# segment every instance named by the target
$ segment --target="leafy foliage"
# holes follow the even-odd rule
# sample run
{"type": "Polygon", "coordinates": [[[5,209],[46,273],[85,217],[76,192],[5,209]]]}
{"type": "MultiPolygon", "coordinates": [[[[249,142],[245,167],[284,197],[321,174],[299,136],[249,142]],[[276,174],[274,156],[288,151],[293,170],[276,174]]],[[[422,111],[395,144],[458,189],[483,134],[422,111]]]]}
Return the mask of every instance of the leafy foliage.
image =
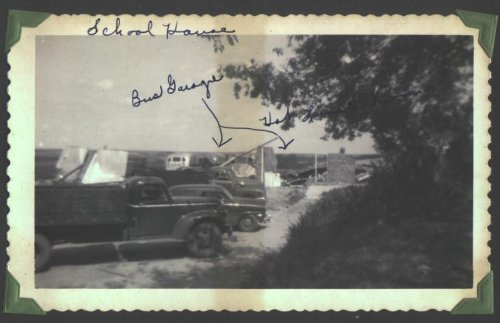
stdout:
{"type": "Polygon", "coordinates": [[[215,53],[220,53],[224,51],[225,50],[224,41],[228,41],[226,42],[231,46],[235,45],[239,41],[237,36],[233,35],[219,36],[221,35],[201,35],[198,37],[200,37],[207,40],[212,43],[213,47],[215,53]]]}
{"type": "Polygon", "coordinates": [[[251,271],[243,288],[471,288],[472,282],[472,204],[470,199],[462,199],[458,192],[453,192],[438,185],[423,186],[409,183],[390,170],[385,169],[376,173],[369,185],[327,191],[317,203],[311,204],[299,221],[290,226],[287,242],[283,248],[278,251],[268,253],[251,271]]]}
{"type": "Polygon", "coordinates": [[[280,109],[289,108],[291,118],[281,125],[284,130],[293,127],[297,118],[305,118],[309,107],[313,107],[311,121],[326,120],[324,138],[342,139],[347,138],[351,140],[364,133],[369,133],[373,136],[378,150],[385,155],[387,161],[410,167],[415,171],[421,170],[439,182],[447,171],[459,176],[459,182],[471,180],[470,175],[459,175],[472,167],[472,38],[464,36],[289,36],[288,49],[273,48],[275,55],[288,57],[285,66],[280,67],[270,63],[258,63],[252,60],[249,65],[227,65],[222,69],[225,76],[235,80],[234,89],[235,97],[246,96],[260,99],[263,105],[280,109]]]}
{"type": "Polygon", "coordinates": [[[312,106],[312,114],[307,122],[325,121],[325,139],[353,139],[365,133],[370,133],[387,163],[375,173],[366,186],[357,186],[328,192],[303,215],[299,221],[290,227],[287,244],[279,251],[268,254],[251,272],[247,287],[270,288],[336,288],[441,287],[445,288],[472,287],[472,119],[473,41],[469,36],[290,36],[288,48],[274,48],[273,53],[287,62],[284,66],[252,61],[246,65],[227,65],[222,68],[223,75],[235,81],[234,92],[236,97],[245,96],[261,100],[262,104],[270,108],[289,109],[291,118],[281,125],[284,130],[294,127],[296,120],[304,119],[312,106]]]}

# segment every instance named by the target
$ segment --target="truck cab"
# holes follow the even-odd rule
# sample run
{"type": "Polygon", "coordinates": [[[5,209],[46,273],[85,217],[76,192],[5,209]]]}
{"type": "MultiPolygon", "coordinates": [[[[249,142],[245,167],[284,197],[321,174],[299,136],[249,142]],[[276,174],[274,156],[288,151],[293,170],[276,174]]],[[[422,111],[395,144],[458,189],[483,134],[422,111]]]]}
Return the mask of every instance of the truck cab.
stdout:
{"type": "Polygon", "coordinates": [[[208,170],[209,178],[210,183],[221,186],[225,188],[235,196],[259,199],[265,199],[265,188],[263,184],[258,180],[249,178],[239,177],[236,174],[231,168],[216,166],[217,167],[212,167],[208,170]]]}
{"type": "Polygon", "coordinates": [[[135,177],[127,180],[130,188],[129,193],[129,199],[127,205],[129,222],[131,221],[128,231],[129,239],[137,239],[145,237],[151,237],[168,235],[172,238],[182,240],[186,239],[187,230],[186,225],[189,226],[195,221],[202,219],[209,219],[218,223],[222,231],[227,231],[224,227],[224,221],[225,213],[221,207],[218,199],[187,198],[175,198],[171,197],[164,182],[160,179],[155,177],[135,177]]]}

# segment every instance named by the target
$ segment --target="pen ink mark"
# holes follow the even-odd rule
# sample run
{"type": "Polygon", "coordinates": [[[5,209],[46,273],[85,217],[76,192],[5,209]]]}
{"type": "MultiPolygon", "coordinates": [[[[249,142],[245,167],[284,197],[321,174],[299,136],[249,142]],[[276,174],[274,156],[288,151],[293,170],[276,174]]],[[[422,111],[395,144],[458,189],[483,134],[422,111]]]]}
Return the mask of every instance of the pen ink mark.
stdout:
{"type": "Polygon", "coordinates": [[[290,117],[289,114],[289,108],[287,105],[287,110],[285,116],[281,119],[275,119],[274,121],[270,121],[272,120],[272,116],[270,111],[268,112],[268,116],[264,116],[263,118],[259,118],[259,121],[263,121],[263,125],[267,127],[274,125],[277,125],[283,122],[290,117]]]}
{"type": "MultiPolygon", "coordinates": [[[[120,18],[117,17],[115,21],[115,29],[109,33],[109,29],[106,27],[102,30],[102,34],[105,36],[110,36],[115,35],[124,36],[120,27],[120,22],[121,24],[120,18]]],[[[100,18],[97,18],[93,26],[91,27],[87,30],[87,34],[91,36],[96,35],[99,31],[98,26],[101,20],[100,18]]]]}
{"type": "MultiPolygon", "coordinates": [[[[108,27],[102,28],[102,36],[112,36],[114,35],[123,36],[123,32],[120,27],[121,21],[118,16],[115,20],[115,24],[114,28],[111,32],[108,27]]],[[[149,20],[148,22],[147,29],[143,30],[130,30],[125,34],[129,36],[135,35],[138,36],[144,34],[148,34],[153,37],[155,37],[152,31],[153,29],[153,21],[149,20]]],[[[97,18],[93,26],[87,29],[87,34],[91,36],[97,35],[99,32],[99,25],[101,21],[101,18],[97,18]]]]}
{"type": "Polygon", "coordinates": [[[202,80],[198,83],[194,83],[194,82],[190,85],[184,85],[178,86],[176,85],[176,81],[170,73],[167,78],[168,83],[169,87],[168,86],[167,93],[169,94],[173,94],[177,91],[180,92],[189,91],[197,88],[203,86],[206,90],[206,97],[207,99],[211,97],[210,86],[211,83],[215,83],[220,81],[225,77],[222,75],[218,78],[216,78],[213,74],[211,79],[207,80],[202,80]]]}
{"type": "Polygon", "coordinates": [[[306,111],[306,113],[304,117],[302,118],[302,122],[312,122],[314,121],[312,113],[314,109],[315,108],[311,105],[306,111]]]}
{"type": "MultiPolygon", "coordinates": [[[[273,122],[273,118],[270,110],[268,113],[268,115],[258,119],[259,121],[263,121],[263,125],[267,127],[275,125],[278,125],[284,122],[288,119],[290,118],[290,113],[289,108],[287,105],[285,116],[281,119],[275,119],[273,122]]],[[[305,114],[303,118],[302,117],[302,122],[312,122],[314,121],[312,113],[314,108],[312,105],[308,108],[303,110],[305,114]]]]}
{"type": "Polygon", "coordinates": [[[235,30],[229,30],[225,27],[220,28],[220,30],[213,29],[208,31],[204,30],[198,31],[200,30],[189,30],[191,29],[178,30],[178,22],[175,22],[175,24],[171,30],[171,25],[170,23],[162,25],[167,28],[166,29],[166,39],[168,39],[170,35],[171,36],[177,34],[181,34],[185,36],[200,36],[213,34],[228,33],[235,33],[235,30]]]}
{"type": "MultiPolygon", "coordinates": [[[[213,74],[211,79],[206,80],[202,80],[197,83],[188,84],[184,85],[178,85],[174,77],[170,73],[167,78],[168,86],[166,89],[166,94],[174,94],[177,92],[184,92],[193,90],[199,87],[205,88],[205,95],[207,99],[211,97],[210,86],[213,82],[214,83],[221,81],[224,77],[223,75],[217,78],[213,74]]],[[[132,106],[135,107],[139,107],[143,104],[159,99],[163,96],[164,92],[162,84],[159,87],[159,92],[155,93],[151,96],[145,98],[141,98],[137,89],[133,89],[131,94],[132,106]]]]}
{"type": "Polygon", "coordinates": [[[153,23],[150,19],[148,23],[147,29],[142,31],[140,30],[131,30],[127,32],[128,37],[129,36],[134,35],[138,36],[142,34],[148,34],[153,37],[155,37],[156,36],[152,33],[153,23]]]}
{"type": "Polygon", "coordinates": [[[163,88],[160,84],[160,90],[158,93],[154,93],[152,96],[142,99],[139,96],[139,94],[137,90],[135,88],[132,92],[132,106],[134,107],[138,107],[142,104],[140,103],[146,103],[151,101],[156,100],[162,97],[163,95],[163,88]]]}
{"type": "Polygon", "coordinates": [[[277,133],[273,131],[265,129],[260,129],[248,127],[240,127],[226,126],[222,125],[213,111],[204,99],[202,97],[202,100],[205,106],[209,111],[217,123],[219,129],[220,135],[220,139],[218,142],[213,136],[212,138],[218,147],[221,147],[233,139],[229,138],[228,140],[224,140],[223,131],[222,129],[243,130],[262,132],[265,132],[273,134],[279,138],[283,145],[278,147],[280,149],[286,150],[289,145],[295,140],[293,139],[287,142],[277,133]]]}
{"type": "MultiPolygon", "coordinates": [[[[167,28],[165,34],[167,39],[171,36],[178,34],[185,36],[204,36],[218,34],[230,34],[237,32],[233,29],[229,29],[225,27],[222,27],[219,29],[214,28],[210,30],[192,30],[187,28],[185,29],[178,29],[178,22],[175,22],[174,26],[170,23],[162,25],[167,28]]],[[[115,20],[115,25],[113,30],[105,26],[102,30],[99,29],[99,25],[101,21],[101,18],[97,18],[94,23],[91,27],[87,29],[87,33],[90,37],[100,33],[104,36],[114,36],[112,35],[124,36],[123,31],[120,27],[121,21],[118,16],[115,20]]],[[[133,29],[126,32],[127,37],[132,35],[139,36],[143,34],[147,34],[150,36],[155,37],[155,34],[153,32],[153,21],[149,20],[147,26],[147,28],[143,30],[139,29],[133,29]]]]}
{"type": "Polygon", "coordinates": [[[202,100],[209,111],[217,123],[219,129],[220,135],[220,139],[218,142],[213,136],[212,138],[215,143],[218,147],[220,147],[226,144],[233,139],[231,138],[224,140],[224,138],[222,128],[223,127],[215,114],[211,109],[203,98],[202,99],[202,100]]]}
{"type": "Polygon", "coordinates": [[[97,18],[95,22],[94,26],[91,27],[87,29],[87,34],[91,36],[93,36],[97,34],[98,30],[98,28],[97,27],[101,19],[99,18],[97,18]]]}

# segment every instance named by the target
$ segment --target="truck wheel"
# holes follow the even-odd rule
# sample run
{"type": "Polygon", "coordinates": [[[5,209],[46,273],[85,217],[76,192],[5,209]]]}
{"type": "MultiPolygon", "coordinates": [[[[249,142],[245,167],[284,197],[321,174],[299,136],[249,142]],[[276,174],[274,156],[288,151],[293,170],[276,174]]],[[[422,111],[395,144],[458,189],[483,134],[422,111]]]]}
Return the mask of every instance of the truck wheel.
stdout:
{"type": "Polygon", "coordinates": [[[221,231],[218,226],[214,223],[210,222],[202,222],[195,225],[192,230],[189,236],[188,241],[188,250],[192,256],[202,258],[215,256],[220,249],[222,245],[222,235],[221,231]]]}
{"type": "Polygon", "coordinates": [[[241,217],[238,223],[238,229],[243,232],[253,232],[257,230],[258,226],[258,222],[256,217],[252,214],[248,214],[241,217]]]}
{"type": "Polygon", "coordinates": [[[50,262],[51,252],[51,244],[49,240],[42,234],[36,233],[35,236],[35,271],[38,272],[43,270],[47,268],[50,262]]]}

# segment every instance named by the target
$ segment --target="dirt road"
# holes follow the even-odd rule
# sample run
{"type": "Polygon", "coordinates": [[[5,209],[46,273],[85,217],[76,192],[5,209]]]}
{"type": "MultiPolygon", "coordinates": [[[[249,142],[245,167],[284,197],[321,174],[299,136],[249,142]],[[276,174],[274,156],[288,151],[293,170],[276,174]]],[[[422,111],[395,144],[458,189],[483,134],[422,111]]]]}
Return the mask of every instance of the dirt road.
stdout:
{"type": "Polygon", "coordinates": [[[310,201],[303,199],[291,206],[287,198],[290,188],[268,189],[268,211],[272,216],[272,221],[255,233],[234,232],[233,239],[224,238],[224,250],[216,258],[204,259],[189,258],[183,247],[161,242],[131,243],[117,247],[112,244],[86,245],[68,245],[54,247],[53,265],[48,271],[36,274],[36,288],[238,288],[245,279],[249,268],[267,251],[279,249],[285,242],[288,227],[298,219],[310,201]]]}

